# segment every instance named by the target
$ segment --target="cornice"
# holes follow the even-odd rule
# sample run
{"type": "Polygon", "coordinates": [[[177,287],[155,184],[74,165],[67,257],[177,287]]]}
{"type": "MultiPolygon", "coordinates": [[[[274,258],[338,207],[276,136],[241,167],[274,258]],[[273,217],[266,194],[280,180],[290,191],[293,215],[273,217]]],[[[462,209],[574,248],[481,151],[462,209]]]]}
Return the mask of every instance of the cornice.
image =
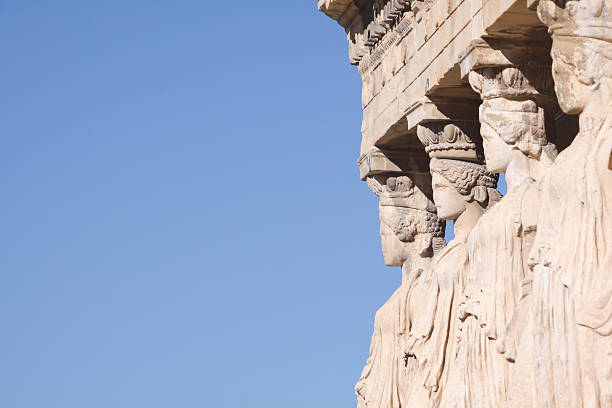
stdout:
{"type": "MultiPolygon", "coordinates": [[[[324,13],[344,27],[347,33],[349,42],[349,59],[352,64],[359,65],[364,57],[376,54],[373,59],[375,63],[389,45],[389,41],[382,45],[388,45],[383,51],[378,49],[380,44],[388,33],[392,33],[393,37],[401,36],[408,26],[404,23],[400,28],[400,23],[404,18],[405,14],[411,10],[411,0],[318,0],[318,9],[324,13]]],[[[371,67],[373,63],[369,62],[365,66],[371,67]]]]}
{"type": "Polygon", "coordinates": [[[336,21],[346,29],[354,17],[359,13],[360,9],[354,0],[318,0],[318,9],[329,17],[336,21]]]}

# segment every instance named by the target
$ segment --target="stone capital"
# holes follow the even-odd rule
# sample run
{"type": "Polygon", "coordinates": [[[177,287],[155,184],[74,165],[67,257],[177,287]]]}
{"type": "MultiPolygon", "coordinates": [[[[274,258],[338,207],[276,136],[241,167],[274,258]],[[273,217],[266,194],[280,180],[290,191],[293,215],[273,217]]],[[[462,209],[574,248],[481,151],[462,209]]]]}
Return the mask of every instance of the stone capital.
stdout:
{"type": "Polygon", "coordinates": [[[554,84],[550,67],[528,66],[505,66],[487,67],[483,67],[472,70],[469,74],[469,80],[470,84],[475,91],[479,93],[483,101],[499,98],[505,98],[511,100],[533,100],[539,106],[552,112],[558,111],[558,106],[555,95],[554,88],[554,84]]]}
{"type": "Polygon", "coordinates": [[[383,149],[376,147],[371,147],[363,154],[358,158],[358,164],[360,171],[360,179],[365,180],[369,177],[374,175],[390,173],[403,174],[429,174],[428,162],[426,158],[422,155],[418,155],[414,152],[409,150],[395,150],[383,149]]]}
{"type": "Polygon", "coordinates": [[[431,158],[452,159],[480,163],[484,161],[484,156],[482,150],[482,142],[480,134],[480,124],[476,121],[456,121],[444,120],[446,121],[428,122],[419,125],[417,129],[417,134],[419,139],[424,146],[426,151],[431,158]]]}
{"type": "Polygon", "coordinates": [[[556,108],[556,98],[554,92],[554,84],[551,72],[550,44],[546,43],[526,44],[479,39],[472,42],[466,50],[460,55],[460,67],[462,77],[467,79],[474,90],[479,93],[482,99],[505,98],[520,100],[532,99],[544,108],[556,108]]]}
{"type": "Polygon", "coordinates": [[[459,56],[459,61],[462,78],[466,78],[471,71],[489,67],[539,67],[550,68],[552,61],[550,54],[550,44],[546,42],[526,44],[496,40],[491,40],[478,39],[471,42],[468,48],[463,51],[459,56]]]}
{"type": "Polygon", "coordinates": [[[408,131],[412,132],[417,130],[417,126],[425,123],[436,122],[463,121],[461,122],[477,121],[478,115],[478,104],[471,100],[452,99],[450,98],[442,100],[424,97],[409,108],[406,116],[408,131]]]}

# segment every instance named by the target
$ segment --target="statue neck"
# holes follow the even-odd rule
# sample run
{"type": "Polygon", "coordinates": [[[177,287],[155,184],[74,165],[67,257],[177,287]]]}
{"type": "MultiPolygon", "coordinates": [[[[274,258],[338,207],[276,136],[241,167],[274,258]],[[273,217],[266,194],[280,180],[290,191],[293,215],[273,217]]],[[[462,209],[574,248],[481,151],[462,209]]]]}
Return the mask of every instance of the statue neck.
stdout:
{"type": "Polygon", "coordinates": [[[531,178],[538,180],[541,176],[543,172],[543,166],[541,161],[535,158],[529,157],[517,149],[512,152],[512,158],[505,172],[506,183],[509,191],[518,186],[527,178],[531,178]]]}
{"type": "Polygon", "coordinates": [[[580,132],[588,134],[597,130],[612,111],[612,84],[612,80],[607,78],[603,78],[596,91],[593,91],[589,96],[588,103],[580,114],[579,121],[580,132]]]}
{"type": "Polygon", "coordinates": [[[417,272],[421,269],[423,274],[426,271],[431,260],[431,257],[422,257],[416,254],[406,261],[402,266],[402,285],[407,284],[413,281],[416,277],[417,272]]]}
{"type": "Polygon", "coordinates": [[[459,238],[464,238],[475,226],[478,220],[482,215],[486,211],[477,201],[473,201],[466,204],[466,209],[454,222],[454,227],[455,239],[459,238]]]}

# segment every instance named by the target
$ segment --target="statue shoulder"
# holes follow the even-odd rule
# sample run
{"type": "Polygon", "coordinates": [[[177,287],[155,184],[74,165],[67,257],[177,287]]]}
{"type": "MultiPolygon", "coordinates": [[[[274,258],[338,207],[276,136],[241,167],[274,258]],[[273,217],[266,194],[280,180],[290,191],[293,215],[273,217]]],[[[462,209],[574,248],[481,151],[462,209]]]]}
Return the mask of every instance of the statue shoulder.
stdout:
{"type": "Polygon", "coordinates": [[[472,248],[476,244],[497,239],[500,233],[511,226],[514,236],[519,237],[523,232],[534,230],[537,222],[539,207],[539,194],[537,189],[537,185],[533,179],[530,178],[525,180],[519,185],[514,188],[497,203],[487,211],[479,220],[476,226],[470,233],[468,239],[468,248],[472,248]]]}

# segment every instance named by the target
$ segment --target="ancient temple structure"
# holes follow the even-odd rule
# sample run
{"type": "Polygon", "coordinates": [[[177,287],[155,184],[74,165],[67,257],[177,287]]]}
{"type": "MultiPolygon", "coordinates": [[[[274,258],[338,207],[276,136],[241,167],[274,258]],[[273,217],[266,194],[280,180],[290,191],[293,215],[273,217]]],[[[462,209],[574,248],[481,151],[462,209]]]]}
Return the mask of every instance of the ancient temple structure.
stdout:
{"type": "Polygon", "coordinates": [[[318,0],[319,9],[346,29],[349,61],[361,74],[363,111],[361,153],[358,162],[361,177],[380,199],[381,240],[386,265],[402,267],[402,284],[376,314],[370,354],[355,387],[359,408],[442,407],[612,407],[612,0],[318,0]],[[454,220],[455,238],[446,244],[443,239],[443,220],[454,220]],[[499,173],[504,173],[509,190],[503,198],[495,189],[499,173]]]}

